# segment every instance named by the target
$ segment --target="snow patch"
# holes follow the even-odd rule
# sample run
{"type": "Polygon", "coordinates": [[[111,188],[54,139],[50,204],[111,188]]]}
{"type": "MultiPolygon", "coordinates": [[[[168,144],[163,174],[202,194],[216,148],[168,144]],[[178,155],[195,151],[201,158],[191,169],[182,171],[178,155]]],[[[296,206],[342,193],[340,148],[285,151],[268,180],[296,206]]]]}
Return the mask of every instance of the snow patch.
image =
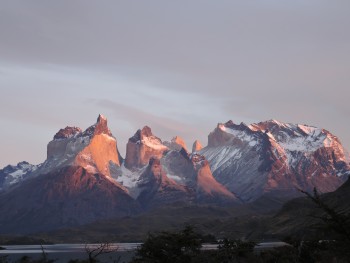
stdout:
{"type": "Polygon", "coordinates": [[[221,147],[217,147],[205,148],[199,153],[204,155],[205,157],[209,162],[211,167],[211,171],[213,172],[228,162],[232,162],[237,161],[241,158],[242,154],[242,151],[238,148],[231,146],[219,146],[221,147]]]}
{"type": "Polygon", "coordinates": [[[141,142],[147,146],[153,149],[158,150],[167,150],[168,148],[164,145],[162,143],[159,139],[153,136],[149,136],[151,137],[144,137],[142,141],[141,142]]]}
{"type": "Polygon", "coordinates": [[[308,134],[313,134],[318,133],[318,135],[321,131],[322,130],[312,126],[300,125],[300,124],[296,126],[305,133],[308,134]]]}
{"type": "Polygon", "coordinates": [[[183,183],[183,179],[180,177],[179,176],[170,174],[166,174],[167,177],[173,180],[178,183],[183,183]]]}
{"type": "Polygon", "coordinates": [[[117,182],[128,188],[132,188],[136,187],[140,174],[138,171],[134,172],[131,171],[126,168],[123,163],[121,167],[121,175],[114,179],[117,181],[117,182]]]}
{"type": "Polygon", "coordinates": [[[83,168],[87,170],[87,172],[91,173],[92,174],[97,174],[98,172],[96,168],[96,167],[93,166],[88,164],[87,166],[86,164],[83,168]]]}
{"type": "Polygon", "coordinates": [[[274,141],[276,141],[275,137],[273,135],[273,133],[272,135],[269,131],[268,133],[266,133],[269,138],[274,141]]]}
{"type": "Polygon", "coordinates": [[[333,140],[329,135],[324,133],[323,130],[315,127],[303,125],[289,125],[293,132],[293,136],[286,136],[285,140],[281,140],[279,143],[285,150],[292,151],[309,152],[313,152],[322,147],[326,144],[331,144],[333,140]],[[298,130],[299,129],[304,132],[306,135],[300,133],[298,130]]]}
{"type": "Polygon", "coordinates": [[[222,129],[222,131],[232,135],[236,138],[244,142],[246,142],[251,146],[253,147],[254,146],[257,144],[256,138],[253,136],[249,134],[248,134],[244,131],[243,131],[227,128],[225,125],[221,124],[218,126],[221,131],[222,129]]]}

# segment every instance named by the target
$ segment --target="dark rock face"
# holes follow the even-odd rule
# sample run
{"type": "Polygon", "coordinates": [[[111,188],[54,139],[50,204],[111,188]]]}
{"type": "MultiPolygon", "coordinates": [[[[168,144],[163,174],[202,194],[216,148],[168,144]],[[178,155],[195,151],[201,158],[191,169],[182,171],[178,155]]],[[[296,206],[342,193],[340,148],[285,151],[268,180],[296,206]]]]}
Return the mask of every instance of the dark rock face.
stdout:
{"type": "Polygon", "coordinates": [[[183,185],[178,184],[173,180],[167,177],[162,167],[160,160],[152,157],[149,161],[149,164],[144,172],[140,175],[140,182],[139,186],[141,190],[140,194],[137,199],[143,207],[149,207],[160,206],[166,204],[178,202],[191,202],[194,198],[194,194],[190,189],[183,185]]]}
{"type": "Polygon", "coordinates": [[[208,162],[203,155],[195,154],[190,155],[183,149],[180,151],[171,151],[164,156],[161,161],[169,175],[176,175],[176,182],[185,185],[192,190],[195,195],[194,201],[197,203],[210,203],[220,205],[225,203],[240,202],[233,193],[232,193],[222,185],[216,181],[211,172],[208,162]]]}
{"type": "Polygon", "coordinates": [[[337,137],[325,130],[316,128],[311,126],[287,124],[272,120],[256,124],[248,125],[243,124],[237,125],[230,121],[224,124],[219,124],[215,130],[208,136],[208,146],[200,151],[208,160],[215,178],[222,184],[245,201],[252,201],[263,195],[270,194],[278,196],[280,195],[292,197],[301,194],[296,189],[312,190],[315,186],[322,192],[334,191],[345,181],[350,173],[350,167],[346,160],[345,151],[337,137]]]}
{"type": "Polygon", "coordinates": [[[211,173],[209,165],[204,156],[196,155],[189,156],[183,147],[181,151],[171,151],[164,156],[161,160],[156,158],[151,158],[148,166],[145,171],[140,177],[140,184],[141,192],[138,199],[143,206],[155,206],[179,202],[213,204],[220,205],[239,202],[235,195],[228,190],[222,185],[216,181],[211,173]],[[174,179],[170,178],[172,174],[174,179]]]}
{"type": "Polygon", "coordinates": [[[50,230],[60,228],[84,224],[100,219],[116,217],[134,214],[139,211],[139,206],[119,185],[100,174],[92,174],[81,167],[66,167],[47,174],[38,176],[24,182],[20,186],[10,192],[0,196],[0,205],[1,209],[0,218],[0,233],[27,233],[50,230]]]}

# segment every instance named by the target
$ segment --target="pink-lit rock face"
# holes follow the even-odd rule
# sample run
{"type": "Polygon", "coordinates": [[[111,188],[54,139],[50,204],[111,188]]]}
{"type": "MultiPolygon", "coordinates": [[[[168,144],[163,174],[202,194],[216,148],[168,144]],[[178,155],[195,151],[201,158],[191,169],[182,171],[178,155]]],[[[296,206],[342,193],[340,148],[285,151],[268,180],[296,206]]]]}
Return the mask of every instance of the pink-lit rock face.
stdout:
{"type": "Polygon", "coordinates": [[[146,125],[142,130],[138,130],[133,137],[130,138],[127,144],[125,163],[125,166],[130,169],[139,168],[144,166],[148,164],[150,159],[153,157],[160,159],[163,155],[163,153],[169,149],[165,146],[159,138],[153,135],[151,129],[146,125]]]}
{"type": "Polygon", "coordinates": [[[120,162],[119,157],[117,151],[117,145],[115,139],[105,134],[100,134],[94,136],[91,140],[88,146],[83,149],[77,156],[75,159],[75,165],[83,167],[88,170],[94,173],[98,173],[103,174],[110,177],[109,163],[112,162],[120,167],[120,162]]]}
{"type": "Polygon", "coordinates": [[[193,143],[192,149],[192,153],[194,153],[200,151],[203,147],[201,143],[197,140],[193,143]]]}
{"type": "Polygon", "coordinates": [[[84,133],[85,136],[90,136],[102,134],[105,134],[109,136],[112,136],[112,134],[107,124],[107,118],[104,116],[100,114],[98,117],[96,124],[89,127],[84,133]]]}
{"type": "Polygon", "coordinates": [[[83,167],[83,168],[92,173],[99,173],[110,177],[109,165],[112,161],[115,165],[120,166],[121,162],[117,147],[117,142],[108,127],[107,120],[104,116],[99,115],[96,123],[88,128],[83,133],[80,128],[73,127],[69,127],[62,129],[55,135],[54,140],[49,143],[47,152],[48,154],[48,158],[47,163],[58,167],[70,165],[83,167]]]}
{"type": "Polygon", "coordinates": [[[181,137],[177,136],[173,137],[175,138],[172,138],[171,142],[164,142],[164,146],[165,144],[169,149],[179,151],[183,148],[186,152],[188,152],[187,147],[185,142],[181,137]]]}
{"type": "Polygon", "coordinates": [[[198,154],[194,154],[190,157],[196,172],[197,190],[197,195],[200,199],[202,195],[207,199],[211,197],[216,197],[224,199],[236,199],[236,196],[232,193],[220,183],[216,181],[212,174],[208,161],[206,160],[204,156],[198,154]]]}

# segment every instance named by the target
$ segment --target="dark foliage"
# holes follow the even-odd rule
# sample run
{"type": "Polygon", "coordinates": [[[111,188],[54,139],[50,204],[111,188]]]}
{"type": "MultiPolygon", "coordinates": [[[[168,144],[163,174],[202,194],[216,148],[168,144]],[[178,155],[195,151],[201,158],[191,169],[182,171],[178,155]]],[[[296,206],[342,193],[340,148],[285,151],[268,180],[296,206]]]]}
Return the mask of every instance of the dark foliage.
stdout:
{"type": "Polygon", "coordinates": [[[313,226],[319,231],[320,236],[329,236],[328,240],[317,239],[319,240],[312,242],[305,243],[308,245],[312,244],[312,250],[320,254],[324,255],[326,250],[327,251],[331,252],[335,260],[345,260],[350,261],[350,215],[345,213],[345,212],[329,206],[318,193],[316,188],[314,188],[313,194],[302,191],[318,208],[322,212],[309,215],[319,220],[321,222],[313,226]]]}
{"type": "Polygon", "coordinates": [[[234,240],[224,239],[219,245],[216,257],[219,261],[218,262],[226,263],[233,262],[239,262],[241,258],[242,259],[247,259],[252,258],[254,250],[256,243],[251,241],[246,242],[239,240],[234,240]]]}
{"type": "Polygon", "coordinates": [[[169,263],[184,263],[189,262],[200,253],[201,243],[200,235],[194,231],[192,227],[187,227],[179,232],[162,232],[157,235],[155,234],[149,234],[145,242],[141,246],[138,250],[136,256],[132,262],[136,262],[169,263]]]}

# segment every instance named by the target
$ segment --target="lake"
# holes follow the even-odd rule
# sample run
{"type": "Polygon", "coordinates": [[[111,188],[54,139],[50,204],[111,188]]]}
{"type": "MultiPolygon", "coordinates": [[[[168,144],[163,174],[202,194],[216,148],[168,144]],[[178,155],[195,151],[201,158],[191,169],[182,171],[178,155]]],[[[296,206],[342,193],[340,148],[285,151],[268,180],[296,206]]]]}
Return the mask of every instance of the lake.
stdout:
{"type": "MultiPolygon", "coordinates": [[[[55,244],[53,245],[43,245],[43,248],[49,259],[55,259],[55,262],[60,263],[65,263],[72,259],[87,259],[86,246],[91,249],[96,248],[100,244],[55,244]]],[[[115,249],[117,252],[102,255],[98,258],[103,262],[117,262],[120,257],[119,263],[125,262],[129,262],[134,255],[137,247],[141,245],[141,243],[111,243],[111,249],[115,249]]],[[[42,249],[40,245],[10,245],[8,246],[2,246],[6,250],[0,250],[0,257],[7,255],[10,260],[15,260],[19,259],[25,255],[34,258],[40,258],[42,255],[42,249]]],[[[287,245],[285,242],[264,242],[258,244],[255,249],[259,251],[276,247],[287,245]]],[[[203,250],[217,249],[217,244],[203,244],[203,250]]]]}

